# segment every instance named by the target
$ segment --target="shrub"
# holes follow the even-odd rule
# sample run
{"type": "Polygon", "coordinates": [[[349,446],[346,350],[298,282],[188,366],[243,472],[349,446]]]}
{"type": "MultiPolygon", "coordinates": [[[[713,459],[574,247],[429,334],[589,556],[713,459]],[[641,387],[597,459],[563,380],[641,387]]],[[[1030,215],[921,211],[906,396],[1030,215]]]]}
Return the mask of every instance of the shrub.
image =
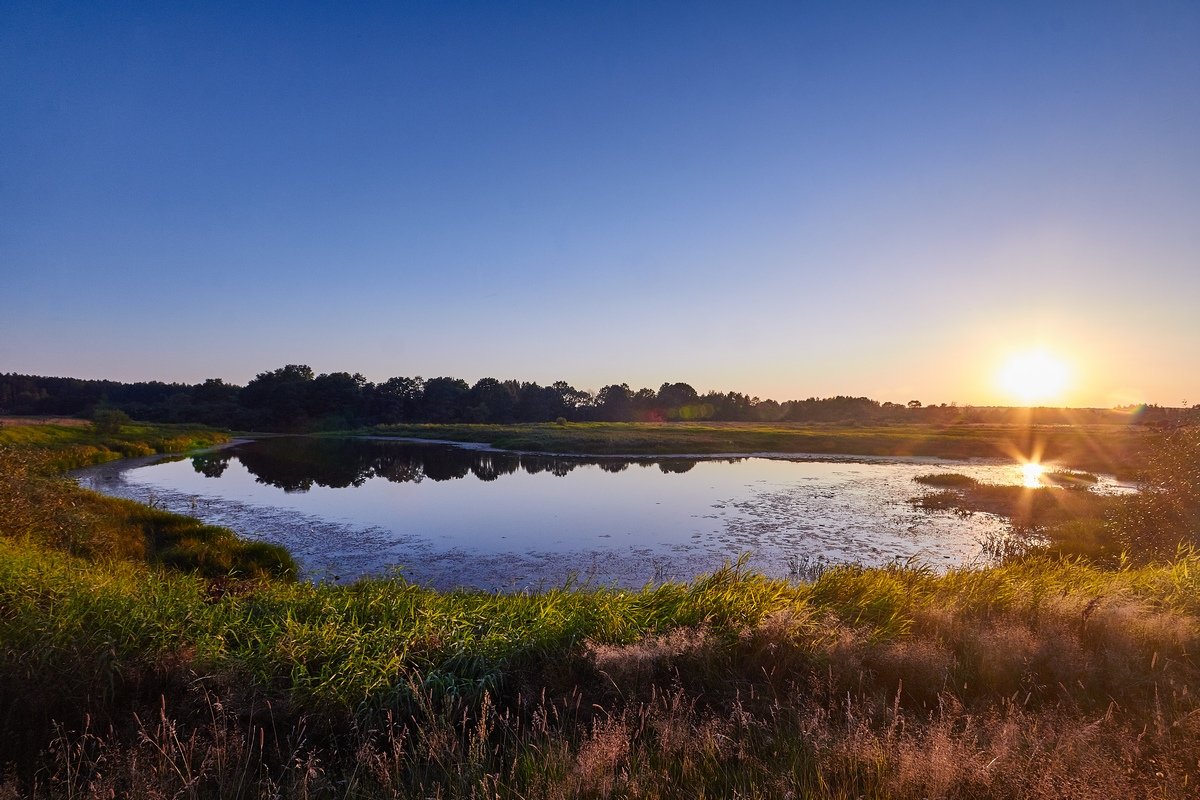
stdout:
{"type": "Polygon", "coordinates": [[[1150,455],[1139,477],[1140,491],[1136,494],[1122,499],[1111,519],[1116,539],[1131,559],[1142,560],[1173,557],[1180,546],[1195,544],[1200,537],[1200,429],[1181,429],[1164,436],[1160,445],[1150,455]]]}
{"type": "Polygon", "coordinates": [[[108,434],[115,434],[120,433],[122,426],[132,422],[131,418],[122,410],[107,408],[98,408],[93,415],[93,424],[97,433],[108,434]]]}

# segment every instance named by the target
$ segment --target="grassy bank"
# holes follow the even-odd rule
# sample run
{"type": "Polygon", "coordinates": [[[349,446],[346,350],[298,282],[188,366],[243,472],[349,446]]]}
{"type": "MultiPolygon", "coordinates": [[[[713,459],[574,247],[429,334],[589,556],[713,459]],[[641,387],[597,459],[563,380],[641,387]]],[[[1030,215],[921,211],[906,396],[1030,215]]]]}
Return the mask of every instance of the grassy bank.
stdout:
{"type": "Polygon", "coordinates": [[[98,433],[91,424],[0,425],[0,448],[21,450],[29,454],[37,453],[41,466],[52,473],[117,459],[187,451],[219,444],[229,440],[228,434],[201,426],[179,425],[155,425],[134,423],[121,426],[120,430],[112,433],[98,433]]]}
{"type": "Polygon", "coordinates": [[[59,474],[65,470],[121,458],[178,452],[217,444],[229,439],[225,434],[195,426],[126,425],[120,432],[101,434],[86,426],[47,425],[0,427],[0,537],[11,541],[43,546],[95,560],[131,559],[198,571],[208,576],[273,574],[283,576],[296,574],[294,562],[281,547],[239,539],[232,531],[136,503],[81,489],[59,474]]]}
{"type": "Polygon", "coordinates": [[[1072,468],[1128,475],[1157,436],[1134,427],[1117,425],[1071,426],[963,425],[894,425],[872,426],[800,424],[716,423],[570,423],[564,424],[477,425],[410,425],[380,426],[367,432],[378,435],[486,443],[502,449],[577,454],[694,454],[744,452],[764,452],[960,458],[978,457],[1024,459],[1035,457],[1072,468]]]}
{"type": "MultiPolygon", "coordinates": [[[[73,516],[80,490],[47,476],[45,462],[19,472],[16,458],[0,462],[1,488],[26,502],[0,511],[0,766],[0,797],[440,797],[444,798],[639,797],[1029,798],[1193,797],[1200,772],[1200,556],[1188,550],[1156,562],[1110,569],[1076,560],[1031,555],[985,571],[834,567],[809,584],[770,580],[732,566],[700,581],[634,590],[564,589],[528,594],[440,593],[394,580],[322,586],[166,567],[161,560],[104,552],[121,540],[97,533],[109,524],[126,531],[123,506],[93,506],[86,517],[73,516]]],[[[28,459],[57,452],[26,445],[8,452],[28,459]]],[[[1164,460],[1169,476],[1182,473],[1174,459],[1164,460]]]]}

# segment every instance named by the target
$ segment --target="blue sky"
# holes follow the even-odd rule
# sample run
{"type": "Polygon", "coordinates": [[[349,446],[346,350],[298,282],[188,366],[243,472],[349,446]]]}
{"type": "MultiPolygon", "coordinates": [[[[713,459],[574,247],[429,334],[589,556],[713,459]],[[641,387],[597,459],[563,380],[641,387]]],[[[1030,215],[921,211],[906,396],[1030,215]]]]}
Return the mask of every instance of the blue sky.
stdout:
{"type": "Polygon", "coordinates": [[[378,381],[394,375],[564,379],[582,388],[675,381],[784,399],[845,393],[900,401],[1002,403],[993,378],[1008,353],[1039,346],[1072,366],[1071,404],[1200,401],[1200,3],[765,3],[91,4],[6,2],[0,9],[0,371],[137,379],[245,381],[258,372],[298,361],[320,371],[357,370],[378,381]]]}

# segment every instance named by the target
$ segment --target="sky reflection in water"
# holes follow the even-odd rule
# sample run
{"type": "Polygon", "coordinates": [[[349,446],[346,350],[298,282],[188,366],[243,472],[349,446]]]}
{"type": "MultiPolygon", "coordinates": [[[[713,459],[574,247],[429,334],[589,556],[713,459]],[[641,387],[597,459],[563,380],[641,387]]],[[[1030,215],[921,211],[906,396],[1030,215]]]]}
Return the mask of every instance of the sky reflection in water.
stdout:
{"type": "MultiPolygon", "coordinates": [[[[1022,465],[932,460],[790,460],[773,458],[636,460],[545,457],[401,442],[283,438],[248,443],[199,456],[138,466],[104,465],[77,473],[83,486],[157,505],[288,546],[310,578],[343,580],[401,570],[408,579],[441,587],[466,586],[503,590],[561,585],[571,575],[588,582],[636,587],[652,580],[689,579],[749,552],[751,567],[779,577],[818,561],[878,564],[913,559],[942,568],[980,560],[985,538],[1005,535],[1005,521],[984,513],[968,517],[915,510],[907,501],[924,490],[911,479],[933,471],[960,472],[990,483],[1022,484],[1022,465]]],[[[1103,478],[1099,490],[1116,486],[1103,478]]]]}

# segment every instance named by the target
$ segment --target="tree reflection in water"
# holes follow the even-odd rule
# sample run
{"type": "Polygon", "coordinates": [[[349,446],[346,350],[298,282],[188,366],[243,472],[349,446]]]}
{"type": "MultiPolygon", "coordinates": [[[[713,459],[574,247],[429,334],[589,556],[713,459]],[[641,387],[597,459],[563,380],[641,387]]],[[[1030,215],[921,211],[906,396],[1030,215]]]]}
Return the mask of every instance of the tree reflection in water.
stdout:
{"type": "MultiPolygon", "coordinates": [[[[371,478],[379,478],[398,483],[463,479],[470,475],[481,481],[493,481],[521,470],[529,474],[549,473],[561,477],[582,466],[595,465],[610,473],[620,473],[634,463],[644,466],[656,465],[664,474],[685,473],[695,466],[697,459],[680,458],[658,459],[638,459],[571,457],[513,453],[463,448],[437,444],[359,439],[332,439],[301,437],[278,437],[251,442],[216,452],[192,456],[194,471],[208,477],[219,478],[226,470],[231,459],[236,459],[261,483],[278,487],[287,492],[306,492],[314,486],[337,488],[361,485],[371,478]]],[[[730,463],[741,459],[719,459],[730,463]]]]}

